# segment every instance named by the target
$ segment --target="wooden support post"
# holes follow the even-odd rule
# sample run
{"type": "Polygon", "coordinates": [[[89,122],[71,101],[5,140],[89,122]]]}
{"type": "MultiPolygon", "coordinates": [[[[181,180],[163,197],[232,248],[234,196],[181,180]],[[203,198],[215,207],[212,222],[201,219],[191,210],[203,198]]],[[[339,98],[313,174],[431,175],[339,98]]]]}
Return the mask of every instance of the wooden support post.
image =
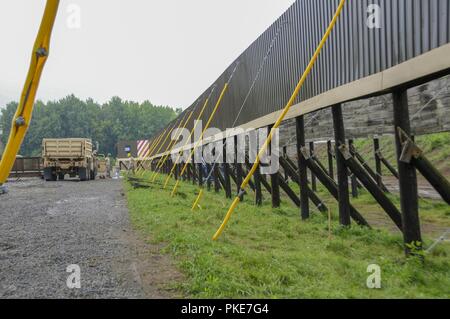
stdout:
{"type": "MultiPolygon", "coordinates": [[[[262,194],[261,181],[261,176],[260,167],[258,167],[254,174],[255,194],[255,204],[258,206],[262,206],[263,202],[262,194]]],[[[259,151],[259,146],[258,133],[257,135],[256,148],[255,152],[258,153],[259,151]]],[[[251,164],[248,161],[247,166],[251,164]]]]}
{"type": "MultiPolygon", "coordinates": [[[[358,193],[358,182],[357,178],[354,173],[351,173],[351,179],[350,177],[351,183],[352,197],[354,198],[358,198],[359,194],[358,193]]],[[[353,143],[354,143],[352,139],[350,139],[348,140],[349,148],[352,149],[353,147],[353,143]]]]}
{"type": "MultiPolygon", "coordinates": [[[[317,191],[317,187],[316,178],[313,172],[311,170],[311,187],[314,192],[316,192],[317,191]]],[[[315,156],[315,145],[313,141],[312,140],[309,144],[310,156],[313,157],[315,156]]]]}
{"type": "Polygon", "coordinates": [[[198,168],[198,183],[200,187],[203,187],[203,167],[202,163],[199,163],[197,164],[198,168]]]}
{"type": "MultiPolygon", "coordinates": [[[[364,159],[358,152],[353,145],[352,146],[350,149],[351,154],[361,163],[364,168],[369,174],[374,181],[377,182],[377,174],[375,172],[367,163],[364,159]]],[[[381,180],[378,181],[381,185],[380,184],[380,188],[382,188],[384,192],[389,193],[389,191],[385,185],[383,184],[381,180]]]]}
{"type": "MultiPolygon", "coordinates": [[[[197,179],[197,177],[198,175],[196,171],[195,156],[196,155],[192,154],[191,162],[192,178],[192,182],[195,186],[197,179]]],[[[189,152],[192,152],[192,150],[189,150],[189,152]]]]}
{"type": "Polygon", "coordinates": [[[218,167],[218,173],[219,187],[219,192],[221,187],[222,188],[225,189],[225,181],[223,177],[221,172],[220,171],[220,167],[218,167]]]}
{"type": "Polygon", "coordinates": [[[328,170],[325,167],[320,161],[318,157],[315,155],[313,156],[311,156],[313,160],[317,161],[316,162],[324,172],[328,174],[328,170]]]}
{"type": "MultiPolygon", "coordinates": [[[[249,185],[249,187],[253,190],[251,191],[255,191],[255,186],[251,178],[248,185],[249,185]]],[[[242,165],[241,164],[242,173],[243,171],[243,176],[247,176],[248,173],[242,165]]]]}
{"type": "Polygon", "coordinates": [[[351,171],[361,182],[364,186],[372,195],[379,204],[385,211],[393,221],[402,232],[402,225],[401,214],[397,208],[390,200],[383,191],[377,184],[370,176],[357,160],[350,154],[349,149],[345,145],[341,145],[340,150],[341,153],[345,159],[347,166],[351,171]]]}
{"type": "Polygon", "coordinates": [[[186,173],[184,175],[184,179],[190,181],[190,166],[188,165],[186,169],[186,173]]]}
{"type": "Polygon", "coordinates": [[[450,184],[448,180],[435,168],[423,154],[421,154],[418,156],[413,158],[411,162],[427,180],[441,196],[446,203],[450,205],[450,184]]]}
{"type": "Polygon", "coordinates": [[[219,179],[220,172],[219,171],[219,164],[215,164],[213,169],[214,183],[214,188],[216,193],[219,193],[221,188],[221,181],[219,179]]]}
{"type": "MultiPolygon", "coordinates": [[[[407,255],[414,253],[415,249],[411,249],[412,244],[421,246],[422,241],[418,207],[418,190],[416,170],[414,166],[400,160],[403,149],[400,137],[398,133],[400,129],[409,136],[411,135],[408,101],[407,91],[402,89],[393,93],[394,111],[394,118],[396,146],[398,163],[399,181],[401,209],[402,214],[403,232],[405,247],[405,251],[407,255]]],[[[415,247],[420,249],[422,247],[415,247]]]]}
{"type": "MultiPolygon", "coordinates": [[[[299,185],[300,185],[300,178],[297,172],[297,171],[296,167],[288,162],[287,159],[281,158],[280,159],[280,164],[288,173],[293,181],[299,185]]],[[[324,212],[328,211],[328,209],[324,202],[322,202],[319,198],[316,193],[311,190],[307,184],[307,194],[309,198],[316,206],[319,210],[319,211],[324,212]]],[[[300,198],[301,200],[301,196],[300,194],[300,198]]]]}
{"type": "Polygon", "coordinates": [[[382,168],[381,161],[377,155],[379,153],[380,149],[380,145],[379,138],[375,137],[373,140],[374,151],[375,165],[376,180],[377,184],[380,188],[383,186],[382,177],[382,168]]]}
{"type": "Polygon", "coordinates": [[[207,163],[205,164],[206,168],[206,171],[205,178],[207,178],[206,182],[207,184],[207,190],[210,191],[211,191],[211,188],[212,184],[211,179],[212,178],[208,177],[211,170],[212,169],[211,164],[207,163]]]}
{"type": "Polygon", "coordinates": [[[281,187],[286,194],[293,202],[297,207],[300,207],[301,203],[300,204],[300,200],[296,193],[292,190],[285,180],[281,177],[283,177],[280,173],[278,179],[280,187],[281,187]]]}
{"type": "Polygon", "coordinates": [[[259,167],[254,174],[255,188],[255,204],[258,206],[262,206],[263,201],[262,196],[261,179],[261,175],[259,169],[259,167]]]}
{"type": "Polygon", "coordinates": [[[441,196],[444,201],[448,204],[450,204],[450,183],[431,163],[425,156],[423,151],[417,146],[413,140],[409,138],[407,134],[400,129],[400,133],[403,147],[402,157],[401,155],[400,161],[407,163],[411,163],[427,180],[441,196]]]}
{"type": "Polygon", "coordinates": [[[328,165],[328,170],[329,176],[333,179],[334,179],[334,175],[333,158],[332,143],[333,142],[329,141],[327,143],[327,147],[328,165]]]}
{"type": "Polygon", "coordinates": [[[397,170],[385,159],[381,151],[381,149],[376,155],[379,159],[386,167],[391,173],[394,176],[398,179],[399,177],[397,170]]]}
{"type": "Polygon", "coordinates": [[[186,169],[187,173],[186,171],[186,177],[189,182],[191,181],[191,165],[187,165],[187,171],[186,169]]]}
{"type": "MultiPolygon", "coordinates": [[[[267,180],[265,175],[260,174],[260,181],[261,183],[267,191],[268,192],[271,194],[272,194],[272,189],[268,181],[267,180]]],[[[248,163],[247,164],[247,168],[250,170],[252,167],[252,165],[248,163]]]]}
{"type": "Polygon", "coordinates": [[[300,199],[301,201],[301,216],[303,220],[310,218],[309,203],[308,189],[307,166],[306,161],[301,152],[301,150],[306,144],[305,140],[304,127],[304,116],[300,116],[296,118],[296,127],[297,149],[299,174],[300,199]]]}
{"type": "Polygon", "coordinates": [[[175,180],[178,180],[179,174],[179,168],[180,164],[179,166],[176,162],[175,165],[174,176],[175,180]]]}
{"type": "Polygon", "coordinates": [[[243,177],[242,167],[240,163],[238,163],[238,137],[236,134],[235,139],[235,155],[234,159],[236,174],[236,181],[237,193],[239,196],[240,192],[241,194],[240,198],[242,202],[244,200],[244,196],[240,191],[241,189],[241,185],[243,181],[244,175],[243,177]]]}
{"type": "Polygon", "coordinates": [[[334,125],[335,145],[335,150],[337,167],[338,187],[339,209],[339,216],[340,224],[344,226],[351,226],[350,211],[350,204],[348,184],[348,173],[347,168],[345,165],[345,160],[340,152],[338,148],[341,145],[345,145],[345,131],[341,104],[337,104],[332,107],[333,121],[334,125]]]}
{"type": "Polygon", "coordinates": [[[220,175],[219,168],[219,161],[217,157],[220,152],[220,149],[219,151],[214,148],[213,155],[214,153],[213,171],[214,184],[214,188],[216,193],[219,193],[221,188],[221,183],[219,179],[219,173],[220,175]]]}
{"type": "MultiPolygon", "coordinates": [[[[287,146],[284,146],[283,149],[283,158],[287,158],[288,157],[287,150],[287,146]]],[[[284,173],[284,179],[286,183],[289,183],[289,176],[287,172],[285,170],[284,173]]]]}
{"type": "Polygon", "coordinates": [[[231,199],[232,197],[231,185],[230,176],[230,168],[228,163],[227,162],[228,155],[226,149],[226,139],[224,139],[223,148],[224,161],[223,168],[224,174],[225,192],[226,198],[227,198],[231,199]]]}
{"type": "MultiPolygon", "coordinates": [[[[335,199],[339,201],[339,193],[338,184],[332,179],[328,176],[327,172],[323,171],[317,163],[310,156],[308,151],[305,146],[301,151],[307,163],[308,168],[314,172],[322,184],[327,188],[330,193],[335,199]]],[[[350,214],[351,218],[352,218],[360,225],[371,227],[369,225],[362,215],[349,203],[350,214]]]]}
{"type": "MultiPolygon", "coordinates": [[[[280,196],[280,185],[279,176],[278,172],[275,173],[270,175],[271,184],[272,192],[271,196],[272,200],[272,208],[276,208],[280,207],[281,203],[280,196]]],[[[271,160],[273,160],[271,147],[272,149],[272,143],[270,143],[269,148],[269,153],[271,156],[271,160]]],[[[270,132],[274,125],[270,125],[269,128],[269,132],[270,132]]],[[[279,158],[275,159],[278,160],[278,159],[279,158]]]]}

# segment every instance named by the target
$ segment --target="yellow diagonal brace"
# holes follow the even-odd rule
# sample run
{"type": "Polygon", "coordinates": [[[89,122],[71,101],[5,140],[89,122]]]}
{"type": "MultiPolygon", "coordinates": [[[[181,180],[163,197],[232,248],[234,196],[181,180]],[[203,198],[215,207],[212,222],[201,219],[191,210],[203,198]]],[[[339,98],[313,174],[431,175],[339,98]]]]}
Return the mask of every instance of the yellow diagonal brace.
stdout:
{"type": "MultiPolygon", "coordinates": [[[[172,146],[177,142],[181,134],[182,130],[178,130],[176,134],[176,135],[167,146],[163,153],[164,153],[164,155],[160,157],[158,161],[154,172],[151,178],[153,180],[155,175],[157,175],[159,170],[165,162],[165,160],[167,157],[168,151],[172,150],[172,146]]],[[[192,114],[195,111],[190,111],[192,112],[186,112],[183,117],[180,123],[181,124],[182,122],[182,128],[184,129],[190,119],[192,114]],[[187,120],[185,122],[186,114],[190,114],[187,120]]]]}
{"type": "MultiPolygon", "coordinates": [[[[153,139],[148,149],[144,155],[143,158],[143,162],[147,160],[149,155],[153,149],[156,142],[160,135],[157,136],[157,137],[153,139]]],[[[137,171],[138,172],[143,168],[141,167],[139,167],[137,171]]]]}
{"type": "MultiPolygon", "coordinates": [[[[174,125],[167,136],[166,135],[166,140],[164,141],[156,152],[153,152],[156,154],[151,154],[151,156],[158,154],[162,147],[165,143],[168,137],[171,136],[173,130],[175,129],[176,125],[174,125]]],[[[174,142],[173,139],[166,147],[163,153],[166,153],[167,151],[171,146],[174,142]]],[[[184,120],[188,112],[186,112],[181,120],[176,123],[179,124],[183,123],[184,120]]],[[[179,134],[177,131],[177,136],[175,140],[175,141],[178,140],[179,134]]],[[[161,159],[163,156],[159,159],[158,164],[161,159]]],[[[156,174],[156,172],[153,173],[156,174]]]]}
{"type": "Polygon", "coordinates": [[[161,150],[163,146],[164,146],[168,139],[171,135],[172,132],[175,128],[179,122],[176,122],[171,128],[170,130],[166,135],[163,141],[158,148],[154,153],[154,155],[159,154],[159,153],[161,150]]]}
{"type": "MultiPolygon", "coordinates": [[[[209,102],[209,96],[205,101],[201,111],[199,115],[189,136],[186,142],[183,146],[183,147],[187,145],[190,141],[200,120],[209,102]]],[[[171,177],[175,170],[177,164],[181,157],[181,153],[180,153],[177,158],[172,167],[170,172],[165,181],[164,188],[163,186],[164,190],[166,188],[171,177]]]]}
{"type": "Polygon", "coordinates": [[[146,158],[148,158],[152,156],[157,148],[160,144],[161,143],[163,138],[167,135],[164,134],[166,134],[170,126],[169,126],[164,129],[163,133],[161,133],[152,149],[148,151],[146,158]]]}
{"type": "Polygon", "coordinates": [[[201,198],[202,198],[204,191],[203,189],[200,189],[199,193],[197,197],[197,198],[193,204],[193,205],[191,209],[193,211],[195,211],[198,206],[199,208],[199,203],[201,198]]]}
{"type": "MultiPolygon", "coordinates": [[[[181,179],[181,178],[184,174],[188,166],[195,151],[202,142],[203,137],[210,125],[220,105],[227,90],[229,85],[227,81],[224,86],[219,98],[209,118],[207,123],[204,128],[198,140],[194,146],[190,154],[189,158],[184,165],[182,170],[181,170],[179,178],[181,179]]],[[[172,191],[172,196],[174,196],[180,183],[176,183],[172,191]]]]}
{"type": "Polygon", "coordinates": [[[165,135],[166,132],[168,128],[167,126],[159,136],[158,134],[158,136],[153,143],[152,147],[150,148],[149,149],[144,156],[143,162],[144,161],[151,157],[151,156],[153,152],[159,144],[162,139],[165,135]]]}
{"type": "Polygon", "coordinates": [[[191,111],[189,116],[185,122],[181,130],[179,130],[177,135],[173,140],[172,142],[166,150],[167,154],[165,156],[161,157],[156,167],[154,174],[155,177],[156,176],[169,157],[170,157],[171,153],[177,142],[182,133],[183,129],[185,129],[187,125],[191,119],[193,114],[194,114],[196,108],[193,108],[195,109],[191,111]]]}
{"type": "Polygon", "coordinates": [[[8,141],[6,145],[0,165],[0,185],[6,182],[15,161],[16,157],[27,131],[31,121],[33,108],[36,94],[44,66],[49,54],[50,39],[57,13],[59,4],[59,0],[47,0],[46,6],[38,33],[34,45],[30,65],[18,108],[13,118],[11,129],[8,141]]]}
{"type": "MultiPolygon", "coordinates": [[[[241,192],[243,192],[248,185],[251,178],[259,166],[261,158],[265,153],[273,137],[274,132],[280,125],[294,103],[303,85],[311,71],[320,53],[336,23],[338,18],[341,13],[345,3],[345,0],[341,0],[333,18],[315,52],[303,74],[296,87],[293,93],[279,117],[271,130],[269,135],[259,152],[253,166],[240,186],[241,192]]],[[[220,236],[225,228],[240,200],[239,194],[234,200],[227,213],[221,225],[214,235],[212,240],[217,240],[220,236]]]]}

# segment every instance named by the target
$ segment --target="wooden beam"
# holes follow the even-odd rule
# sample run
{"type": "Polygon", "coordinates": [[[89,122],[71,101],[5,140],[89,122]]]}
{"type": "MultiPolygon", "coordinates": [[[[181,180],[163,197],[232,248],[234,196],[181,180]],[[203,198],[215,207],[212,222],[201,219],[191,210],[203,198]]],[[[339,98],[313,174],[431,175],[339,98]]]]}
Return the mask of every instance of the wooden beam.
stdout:
{"type": "MultiPolygon", "coordinates": [[[[402,143],[399,134],[395,134],[398,166],[399,178],[400,198],[402,218],[402,225],[405,248],[406,255],[414,254],[415,250],[411,246],[412,244],[421,246],[422,240],[420,226],[418,202],[418,192],[416,168],[411,164],[400,160],[403,149],[402,143]]],[[[410,136],[411,134],[407,90],[400,90],[393,93],[394,109],[394,123],[396,133],[400,129],[410,136]]],[[[414,247],[419,249],[422,247],[414,247]]]]}
{"type": "Polygon", "coordinates": [[[350,226],[351,222],[350,215],[350,205],[348,185],[348,173],[347,168],[345,165],[345,160],[342,155],[338,149],[338,145],[346,143],[345,135],[345,131],[341,104],[338,104],[334,106],[333,105],[332,110],[334,127],[335,141],[335,150],[337,166],[338,184],[339,217],[340,224],[344,226],[350,226]]]}
{"type": "Polygon", "coordinates": [[[307,165],[306,161],[301,152],[301,149],[306,145],[304,130],[305,132],[304,121],[304,116],[296,117],[296,128],[297,148],[298,162],[299,180],[301,207],[301,212],[300,212],[302,220],[308,219],[310,216],[309,201],[308,190],[307,165]]]}

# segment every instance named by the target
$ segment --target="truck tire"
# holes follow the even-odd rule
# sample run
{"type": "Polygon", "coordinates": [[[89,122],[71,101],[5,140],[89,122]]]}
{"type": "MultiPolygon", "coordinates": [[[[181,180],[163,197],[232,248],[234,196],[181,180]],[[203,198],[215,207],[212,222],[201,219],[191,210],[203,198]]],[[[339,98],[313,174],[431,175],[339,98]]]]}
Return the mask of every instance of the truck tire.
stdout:
{"type": "Polygon", "coordinates": [[[44,168],[44,177],[45,181],[53,181],[53,172],[52,168],[44,168]]]}
{"type": "Polygon", "coordinates": [[[87,168],[79,168],[78,172],[79,174],[80,181],[87,181],[88,177],[88,172],[87,168]]]}
{"type": "Polygon", "coordinates": [[[63,173],[59,173],[58,176],[58,180],[63,181],[64,181],[65,177],[65,174],[63,173]]]}

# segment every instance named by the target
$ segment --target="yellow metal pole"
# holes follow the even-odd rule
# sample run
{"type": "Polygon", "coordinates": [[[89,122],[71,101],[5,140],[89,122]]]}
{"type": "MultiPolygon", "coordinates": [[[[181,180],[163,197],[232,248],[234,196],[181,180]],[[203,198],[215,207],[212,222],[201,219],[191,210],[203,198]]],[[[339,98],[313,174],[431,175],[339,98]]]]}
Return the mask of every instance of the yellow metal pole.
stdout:
{"type": "MultiPolygon", "coordinates": [[[[164,151],[164,155],[159,159],[154,172],[151,178],[155,175],[156,175],[160,167],[160,165],[163,159],[167,157],[167,152],[172,149],[172,147],[178,140],[181,134],[181,130],[179,130],[176,135],[174,139],[173,138],[164,151]]],[[[193,111],[185,113],[182,119],[179,123],[183,125],[182,128],[184,128],[187,124],[194,110],[193,111]],[[187,114],[190,114],[187,120],[185,121],[187,114]]]]}
{"type": "Polygon", "coordinates": [[[171,135],[172,132],[175,128],[179,122],[176,122],[171,128],[170,130],[164,139],[164,140],[160,145],[156,151],[155,151],[153,155],[155,155],[159,154],[159,153],[164,145],[165,145],[166,142],[171,135]]]}
{"type": "Polygon", "coordinates": [[[153,151],[159,144],[161,140],[165,135],[165,131],[166,132],[168,128],[165,128],[161,134],[157,137],[155,142],[152,144],[154,144],[151,149],[148,150],[144,157],[144,160],[146,160],[151,157],[153,151]]]}
{"type": "Polygon", "coordinates": [[[225,83],[224,87],[216,104],[209,118],[207,123],[204,128],[199,138],[191,152],[189,158],[186,162],[181,172],[178,180],[174,186],[172,191],[171,196],[174,196],[176,192],[180,182],[180,180],[187,168],[194,153],[197,148],[201,143],[204,135],[206,131],[209,127],[219,107],[228,88],[229,84],[229,82],[225,83]]]}
{"type": "MultiPolygon", "coordinates": [[[[183,146],[183,147],[187,145],[191,139],[199,122],[198,122],[201,118],[209,102],[210,97],[209,96],[205,101],[201,111],[197,119],[191,132],[186,142],[183,146]]],[[[171,177],[175,170],[177,164],[181,157],[181,154],[179,154],[176,161],[174,163],[169,174],[166,179],[164,185],[164,189],[166,188],[171,177]]],[[[211,95],[213,91],[213,89],[210,94],[211,97],[211,95]]]]}
{"type": "Polygon", "coordinates": [[[157,142],[154,146],[153,149],[148,152],[147,157],[148,158],[152,156],[155,152],[157,148],[160,144],[162,141],[162,140],[166,134],[170,126],[168,126],[168,127],[164,129],[163,133],[158,137],[158,141],[157,142]]]}
{"type": "MultiPolygon", "coordinates": [[[[148,156],[153,148],[159,135],[155,137],[152,141],[149,148],[145,154],[144,154],[143,158],[143,162],[147,160],[148,158],[148,156]]],[[[139,167],[137,171],[138,172],[142,170],[144,168],[140,167],[139,167]]]]}
{"type": "Polygon", "coordinates": [[[47,0],[46,6],[38,33],[34,45],[28,73],[17,110],[13,118],[11,129],[8,141],[6,145],[0,165],[0,186],[5,183],[15,162],[16,157],[27,131],[31,121],[34,103],[42,72],[46,61],[49,55],[50,40],[59,5],[59,0],[47,0]]]}
{"type": "Polygon", "coordinates": [[[195,111],[196,108],[193,108],[195,109],[191,111],[189,116],[185,122],[182,128],[182,130],[179,130],[178,134],[169,146],[167,150],[166,149],[167,154],[163,157],[161,157],[161,158],[157,165],[155,170],[154,175],[158,174],[158,173],[161,168],[165,163],[170,156],[172,151],[176,144],[176,143],[181,135],[183,129],[185,129],[195,111]],[[169,149],[170,147],[170,151],[169,149]]]}
{"type": "Polygon", "coordinates": [[[192,208],[191,209],[192,211],[196,211],[195,210],[199,205],[199,203],[203,195],[204,191],[201,187],[198,195],[196,199],[193,204],[192,208]]]}
{"type": "MultiPolygon", "coordinates": [[[[290,99],[277,120],[264,144],[258,154],[254,164],[247,176],[241,184],[241,192],[243,192],[247,186],[252,176],[259,167],[261,158],[265,153],[273,137],[274,132],[280,125],[294,103],[303,85],[311,71],[320,53],[336,23],[338,18],[342,11],[346,0],[341,0],[333,18],[315,52],[303,74],[296,87],[290,99]]],[[[239,195],[234,200],[227,213],[221,225],[214,235],[212,240],[217,240],[224,230],[233,213],[240,201],[239,195]]]]}

